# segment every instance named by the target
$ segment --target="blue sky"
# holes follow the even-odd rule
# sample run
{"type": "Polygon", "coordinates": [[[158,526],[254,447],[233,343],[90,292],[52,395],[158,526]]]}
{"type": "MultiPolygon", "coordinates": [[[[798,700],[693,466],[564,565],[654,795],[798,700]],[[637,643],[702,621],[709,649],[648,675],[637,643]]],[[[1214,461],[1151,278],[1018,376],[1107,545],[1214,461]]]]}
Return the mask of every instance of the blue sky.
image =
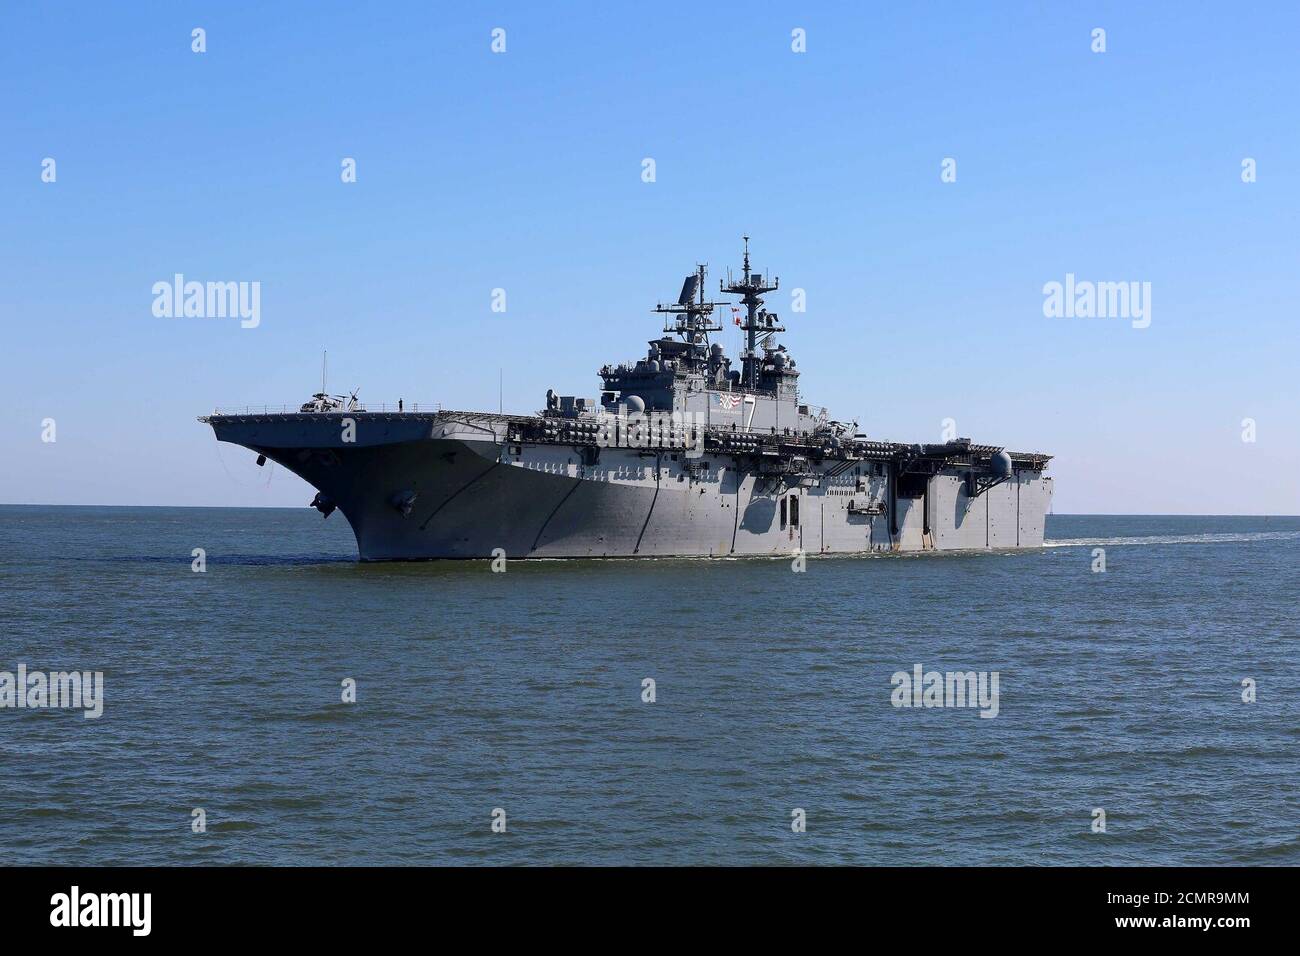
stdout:
{"type": "Polygon", "coordinates": [[[1296,6],[1181,3],[466,5],[394,4],[4,4],[0,16],[0,357],[11,413],[0,418],[0,502],[304,506],[311,492],[291,475],[254,468],[247,450],[217,444],[195,417],[217,405],[299,403],[318,387],[321,349],[330,350],[331,390],[360,387],[360,398],[496,409],[501,369],[507,411],[538,410],[546,389],[595,397],[599,365],[636,356],[659,328],[650,310],[701,260],[715,279],[740,259],[740,235],[749,234],[756,264],[783,279],[768,305],[786,319],[806,398],[882,439],[937,442],[945,417],[976,441],[1056,454],[1057,512],[1300,514],[1300,386],[1296,386],[1300,232],[1300,63],[1296,6]],[[261,325],[243,330],[235,320],[154,317],[151,286],[178,273],[195,280],[261,282],[261,325]],[[1151,282],[1151,323],[1044,317],[1042,286],[1069,273],[1086,280],[1151,282]],[[791,288],[806,289],[807,313],[790,313],[791,288]],[[357,183],[340,182],[342,158],[356,158],[357,183]],[[207,30],[207,53],[191,52],[192,28],[207,30]],[[492,289],[506,289],[508,312],[491,312],[492,289]],[[1244,157],[1257,160],[1258,182],[1241,182],[1244,157]],[[957,182],[940,182],[944,158],[957,159],[957,182]],[[791,52],[792,29],[806,30],[807,53],[791,52]],[[43,158],[56,159],[57,181],[41,182],[43,158]],[[506,53],[489,49],[495,27],[506,29],[506,53]],[[41,442],[42,419],[56,420],[57,441],[41,442]],[[1106,53],[1090,51],[1095,27],[1106,29],[1106,53]],[[1242,442],[1242,419],[1256,420],[1257,441],[1242,442]],[[641,181],[643,158],[656,160],[656,182],[641,181]]]}

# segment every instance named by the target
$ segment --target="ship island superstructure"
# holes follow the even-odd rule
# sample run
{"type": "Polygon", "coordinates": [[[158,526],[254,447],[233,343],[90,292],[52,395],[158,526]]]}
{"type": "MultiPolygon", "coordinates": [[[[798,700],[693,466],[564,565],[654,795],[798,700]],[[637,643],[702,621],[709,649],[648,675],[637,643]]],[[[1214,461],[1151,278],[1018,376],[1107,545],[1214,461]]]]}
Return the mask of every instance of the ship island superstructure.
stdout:
{"type": "Polygon", "coordinates": [[[665,326],[641,360],[602,367],[600,400],[547,393],[545,409],[534,415],[366,407],[355,399],[317,393],[296,412],[240,411],[203,416],[220,440],[241,445],[301,476],[319,491],[310,504],[327,517],[338,509],[351,525],[361,560],[476,558],[710,557],[1032,548],[1041,546],[1052,492],[1046,453],[1010,451],[960,438],[935,445],[878,441],[802,402],[796,361],[775,336],[786,330],[763,302],[780,280],[751,270],[747,236],[742,271],[720,281],[720,292],[740,297],[737,320],[745,336],[738,369],[712,336],[724,328],[714,317],[721,303],[706,301],[704,265],[687,277],[676,302],[656,306],[665,326]]]}

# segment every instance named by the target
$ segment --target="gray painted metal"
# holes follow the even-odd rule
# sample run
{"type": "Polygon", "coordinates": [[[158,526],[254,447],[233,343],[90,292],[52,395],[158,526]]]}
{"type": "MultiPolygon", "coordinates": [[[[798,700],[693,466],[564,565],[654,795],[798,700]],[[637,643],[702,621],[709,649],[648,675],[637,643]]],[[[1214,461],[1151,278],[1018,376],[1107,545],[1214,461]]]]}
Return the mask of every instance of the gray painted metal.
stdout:
{"type": "Polygon", "coordinates": [[[606,387],[599,403],[548,394],[546,409],[534,416],[465,412],[368,412],[355,401],[333,403],[319,393],[297,413],[204,416],[219,440],[240,444],[296,473],[320,491],[312,504],[327,514],[338,508],[355,533],[361,559],[600,557],[767,555],[1002,549],[1040,547],[1052,491],[1045,454],[1009,452],[961,439],[935,446],[872,441],[800,403],[794,359],[770,339],[779,326],[762,308],[761,291],[775,286],[749,272],[747,250],[744,274],[729,290],[746,297],[749,350],[743,376],[708,338],[713,303],[703,302],[703,266],[687,281],[677,304],[657,308],[676,319],[640,362],[600,370],[606,387]],[[649,415],[675,413],[689,424],[645,448],[634,427],[649,415]]]}

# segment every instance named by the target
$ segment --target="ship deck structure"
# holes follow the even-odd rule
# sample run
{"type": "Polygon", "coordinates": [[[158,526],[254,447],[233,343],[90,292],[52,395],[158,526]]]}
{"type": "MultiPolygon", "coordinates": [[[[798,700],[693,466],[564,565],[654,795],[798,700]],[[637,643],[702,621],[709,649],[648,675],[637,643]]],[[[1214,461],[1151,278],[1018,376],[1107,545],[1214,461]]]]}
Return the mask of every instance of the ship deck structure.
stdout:
{"type": "Polygon", "coordinates": [[[721,292],[741,297],[745,342],[738,369],[711,336],[722,330],[704,293],[705,267],[688,276],[676,302],[655,307],[666,323],[641,360],[602,367],[600,400],[547,393],[545,408],[533,415],[448,410],[367,408],[354,398],[318,393],[296,411],[219,410],[202,418],[222,441],[239,444],[297,474],[318,490],[311,504],[328,517],[338,509],[352,526],[361,560],[508,558],[709,557],[1008,549],[1041,547],[1052,493],[1048,455],[957,439],[933,445],[874,440],[802,401],[796,361],[774,337],[785,329],[762,300],[780,281],[751,271],[747,238],[743,270],[719,283],[721,292]]]}

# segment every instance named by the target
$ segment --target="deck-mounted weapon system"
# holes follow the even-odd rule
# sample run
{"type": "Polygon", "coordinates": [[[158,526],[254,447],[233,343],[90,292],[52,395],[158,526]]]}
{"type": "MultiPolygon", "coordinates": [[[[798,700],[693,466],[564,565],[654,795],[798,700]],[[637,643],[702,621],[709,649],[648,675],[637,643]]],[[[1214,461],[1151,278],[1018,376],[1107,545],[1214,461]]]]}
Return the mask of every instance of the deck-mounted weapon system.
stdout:
{"type": "MultiPolygon", "coordinates": [[[[471,411],[365,408],[356,395],[329,395],[323,369],[321,390],[296,412],[218,412],[206,418],[217,434],[293,471],[319,489],[312,504],[325,515],[339,509],[353,526],[362,558],[485,557],[503,551],[513,558],[664,555],[785,555],[794,550],[828,553],[1012,548],[1041,545],[1052,489],[1045,471],[1050,456],[955,439],[935,445],[877,441],[802,400],[794,359],[774,337],[786,329],[763,302],[780,280],[752,269],[746,236],[742,270],[719,284],[743,306],[744,349],[736,369],[715,335],[726,327],[714,317],[721,302],[705,301],[705,265],[686,277],[677,301],[655,306],[664,326],[641,359],[600,368],[604,388],[599,401],[549,391],[541,413],[521,415],[471,411]]],[[[866,337],[859,344],[865,358],[877,354],[866,337]]]]}

